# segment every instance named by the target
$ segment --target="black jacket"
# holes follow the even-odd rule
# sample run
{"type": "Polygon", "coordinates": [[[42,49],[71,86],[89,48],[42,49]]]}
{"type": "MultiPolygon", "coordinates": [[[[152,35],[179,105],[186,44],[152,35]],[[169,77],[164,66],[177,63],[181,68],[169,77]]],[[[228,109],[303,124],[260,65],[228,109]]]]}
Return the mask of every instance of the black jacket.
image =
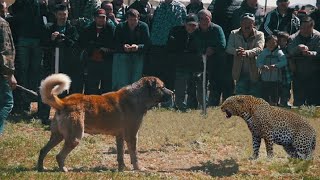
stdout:
{"type": "Polygon", "coordinates": [[[203,3],[201,2],[198,4],[191,4],[191,3],[186,6],[187,14],[192,13],[197,14],[200,10],[204,9],[203,3]]]}
{"type": "Polygon", "coordinates": [[[45,45],[46,45],[50,47],[55,47],[66,48],[73,47],[75,46],[77,41],[78,41],[79,36],[77,30],[74,26],[71,25],[69,21],[67,21],[65,31],[60,33],[65,35],[64,40],[61,42],[58,41],[59,38],[56,38],[53,42],[51,39],[51,34],[56,31],[58,31],[58,27],[56,23],[53,24],[46,27],[46,35],[44,41],[45,45]]]}
{"type": "Polygon", "coordinates": [[[212,14],[212,22],[221,26],[224,32],[226,37],[228,37],[231,31],[233,30],[232,17],[233,14],[236,9],[240,8],[242,0],[216,0],[212,14]]]}
{"type": "Polygon", "coordinates": [[[149,27],[151,23],[151,15],[149,15],[153,12],[152,11],[151,9],[153,8],[151,4],[149,2],[145,5],[142,4],[140,0],[136,0],[135,2],[130,5],[128,9],[136,9],[140,14],[140,20],[148,24],[149,27]]]}
{"type": "Polygon", "coordinates": [[[120,52],[125,50],[123,48],[124,44],[131,44],[129,45],[135,44],[139,46],[138,52],[144,51],[147,50],[147,49],[150,44],[150,38],[149,29],[147,24],[141,21],[138,22],[138,24],[134,30],[135,31],[131,31],[128,26],[127,21],[121,23],[116,27],[115,34],[115,47],[116,51],[120,52]]]}
{"type": "Polygon", "coordinates": [[[316,10],[310,14],[310,16],[315,22],[314,30],[315,29],[317,29],[315,30],[320,31],[320,10],[318,9],[316,10]]]}
{"type": "Polygon", "coordinates": [[[12,10],[12,14],[14,17],[15,22],[16,20],[16,26],[18,27],[15,27],[16,31],[18,37],[31,38],[41,38],[41,36],[44,30],[44,24],[42,18],[41,7],[38,1],[39,0],[16,0],[11,6],[12,10]]]}
{"type": "Polygon", "coordinates": [[[180,25],[182,26],[177,26],[171,29],[168,40],[167,45],[167,50],[173,62],[176,66],[178,68],[184,68],[196,70],[196,71],[199,70],[201,61],[200,60],[200,44],[199,39],[197,35],[197,30],[193,33],[189,34],[185,29],[184,25],[180,25]]]}
{"type": "Polygon", "coordinates": [[[264,15],[264,10],[258,3],[257,6],[253,8],[249,6],[248,5],[246,1],[243,1],[240,8],[236,9],[233,14],[232,19],[233,29],[235,29],[240,28],[240,24],[241,16],[245,13],[250,13],[255,15],[255,23],[256,29],[259,29],[260,25],[263,23],[264,15]]]}
{"type": "Polygon", "coordinates": [[[114,43],[113,38],[114,30],[112,26],[108,23],[106,23],[106,24],[99,33],[99,36],[97,36],[97,32],[96,23],[94,22],[92,22],[88,27],[84,29],[84,30],[80,35],[79,41],[80,47],[84,49],[88,52],[88,56],[90,57],[91,56],[93,51],[98,48],[105,47],[103,48],[113,49],[113,45],[114,43]]]}
{"type": "Polygon", "coordinates": [[[300,22],[299,18],[294,15],[293,12],[294,10],[290,8],[289,8],[287,13],[286,16],[282,17],[279,13],[277,8],[267,14],[264,20],[264,23],[261,25],[259,30],[265,33],[265,37],[272,34],[276,32],[274,31],[284,31],[290,34],[290,35],[295,33],[299,30],[300,22]]]}

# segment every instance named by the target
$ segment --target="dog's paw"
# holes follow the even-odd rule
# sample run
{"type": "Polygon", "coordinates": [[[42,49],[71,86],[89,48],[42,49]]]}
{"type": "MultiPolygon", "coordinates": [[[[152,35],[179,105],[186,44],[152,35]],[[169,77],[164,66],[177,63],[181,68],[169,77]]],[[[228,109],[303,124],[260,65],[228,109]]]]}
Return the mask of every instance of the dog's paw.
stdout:
{"type": "Polygon", "coordinates": [[[47,168],[43,166],[41,167],[39,167],[37,168],[38,172],[42,172],[47,171],[47,168]]]}
{"type": "Polygon", "coordinates": [[[66,167],[62,167],[61,169],[60,167],[60,171],[63,172],[68,172],[68,169],[66,167]]]}

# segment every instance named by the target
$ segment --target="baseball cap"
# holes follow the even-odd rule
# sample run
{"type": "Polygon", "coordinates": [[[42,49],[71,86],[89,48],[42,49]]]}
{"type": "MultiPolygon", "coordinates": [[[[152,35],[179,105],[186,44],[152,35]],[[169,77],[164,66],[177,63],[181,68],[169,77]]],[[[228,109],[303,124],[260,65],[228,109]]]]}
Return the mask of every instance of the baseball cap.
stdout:
{"type": "Polygon", "coordinates": [[[245,19],[249,19],[253,21],[255,21],[255,15],[251,13],[245,13],[241,15],[241,20],[245,19]]]}
{"type": "Polygon", "coordinates": [[[189,16],[186,17],[185,23],[188,24],[193,24],[197,25],[198,23],[198,18],[196,14],[191,13],[187,15],[189,16]]]}
{"type": "Polygon", "coordinates": [[[94,14],[95,17],[100,16],[106,16],[106,11],[103,9],[101,8],[97,10],[94,14]]]}

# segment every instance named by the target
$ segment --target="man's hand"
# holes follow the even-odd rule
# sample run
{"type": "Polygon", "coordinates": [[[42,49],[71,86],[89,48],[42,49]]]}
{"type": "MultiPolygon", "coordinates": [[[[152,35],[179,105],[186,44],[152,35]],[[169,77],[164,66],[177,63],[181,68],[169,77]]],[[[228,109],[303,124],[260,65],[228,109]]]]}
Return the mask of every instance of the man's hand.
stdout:
{"type": "Polygon", "coordinates": [[[263,65],[263,68],[267,70],[269,70],[270,69],[268,65],[263,65]]]}
{"type": "Polygon", "coordinates": [[[308,51],[309,51],[309,50],[308,46],[301,44],[299,44],[298,47],[299,51],[303,52],[308,51]]]}
{"type": "Polygon", "coordinates": [[[54,41],[57,37],[59,34],[60,33],[56,31],[52,33],[51,36],[51,40],[54,41]]]}
{"type": "Polygon", "coordinates": [[[312,56],[312,52],[310,51],[302,51],[302,54],[305,56],[312,56]]]}
{"type": "Polygon", "coordinates": [[[135,52],[138,51],[138,45],[134,44],[133,43],[130,47],[131,51],[135,52]]]}
{"type": "Polygon", "coordinates": [[[16,88],[17,84],[17,82],[14,76],[15,75],[11,75],[7,77],[8,79],[9,85],[12,90],[14,90],[16,88]]]}
{"type": "Polygon", "coordinates": [[[237,49],[236,48],[237,56],[242,57],[246,57],[246,52],[244,48],[240,47],[237,49]]]}
{"type": "Polygon", "coordinates": [[[125,44],[124,47],[123,47],[125,52],[130,52],[132,50],[130,48],[132,47],[128,44],[125,44]]]}

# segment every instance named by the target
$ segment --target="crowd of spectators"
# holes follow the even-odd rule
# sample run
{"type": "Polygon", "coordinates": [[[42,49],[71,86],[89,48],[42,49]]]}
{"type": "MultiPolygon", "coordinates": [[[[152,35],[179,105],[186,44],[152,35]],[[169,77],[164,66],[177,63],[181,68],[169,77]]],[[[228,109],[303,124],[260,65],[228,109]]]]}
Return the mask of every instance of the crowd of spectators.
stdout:
{"type": "Polygon", "coordinates": [[[148,0],[137,0],[128,6],[121,0],[105,1],[95,0],[17,0],[7,7],[3,0],[0,4],[1,50],[0,105],[0,133],[4,121],[13,107],[13,114],[23,115],[29,111],[31,101],[38,101],[38,116],[46,125],[49,116],[50,108],[40,102],[40,98],[35,98],[23,91],[16,91],[12,94],[10,87],[14,88],[16,83],[37,92],[41,80],[50,74],[60,72],[69,75],[72,80],[71,90],[63,95],[70,93],[101,94],[119,89],[134,82],[145,75],[158,76],[169,89],[175,90],[174,103],[165,103],[161,105],[182,111],[199,108],[205,102],[210,106],[217,106],[228,97],[234,94],[248,94],[263,98],[271,104],[285,107],[289,107],[290,92],[293,92],[293,106],[320,104],[320,84],[318,80],[320,73],[319,54],[320,48],[320,11],[320,1],[317,1],[317,9],[310,14],[304,9],[297,10],[289,7],[290,2],[286,0],[276,0],[277,7],[266,14],[263,8],[258,4],[257,0],[232,1],[216,0],[206,9],[200,0],[191,0],[187,6],[176,0],[164,0],[154,8],[148,0]],[[200,101],[203,91],[201,82],[205,75],[208,80],[206,86],[206,102],[200,101]],[[207,60],[207,73],[203,73],[203,59],[207,60]]]}

